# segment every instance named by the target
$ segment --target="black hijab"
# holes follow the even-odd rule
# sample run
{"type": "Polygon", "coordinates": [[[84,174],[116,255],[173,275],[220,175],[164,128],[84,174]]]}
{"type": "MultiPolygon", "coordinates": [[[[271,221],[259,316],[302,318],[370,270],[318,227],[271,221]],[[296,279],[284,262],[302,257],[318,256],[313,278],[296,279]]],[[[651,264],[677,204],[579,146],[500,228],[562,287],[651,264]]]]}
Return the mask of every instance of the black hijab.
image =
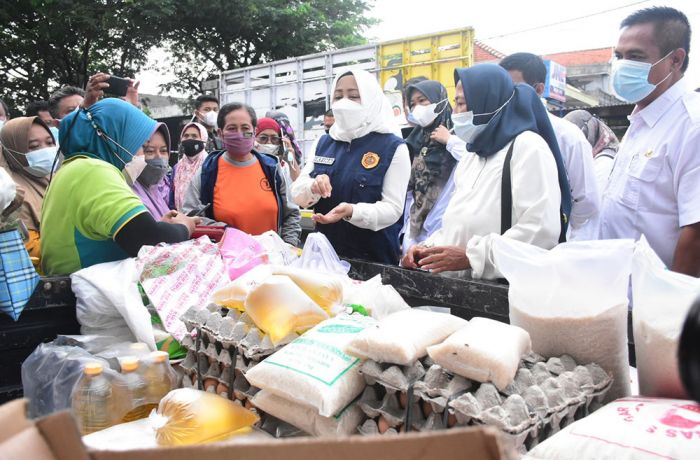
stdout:
{"type": "Polygon", "coordinates": [[[447,150],[446,145],[430,139],[431,133],[441,125],[448,129],[452,128],[451,116],[453,112],[448,100],[447,90],[439,81],[426,80],[408,86],[406,92],[409,103],[415,91],[422,93],[433,104],[437,104],[435,110],[439,113],[433,123],[426,127],[416,126],[406,140],[408,146],[413,159],[409,184],[409,189],[412,193],[414,201],[410,210],[410,221],[411,235],[415,237],[419,235],[426,218],[441,194],[457,162],[447,150]]]}

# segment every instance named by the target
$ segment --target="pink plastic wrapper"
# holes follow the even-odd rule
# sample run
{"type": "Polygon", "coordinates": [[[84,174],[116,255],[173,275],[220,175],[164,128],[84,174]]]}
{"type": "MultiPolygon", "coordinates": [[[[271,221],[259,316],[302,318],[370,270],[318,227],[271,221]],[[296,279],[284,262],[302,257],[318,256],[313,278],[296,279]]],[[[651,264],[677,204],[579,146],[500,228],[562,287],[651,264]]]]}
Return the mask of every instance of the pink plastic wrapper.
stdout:
{"type": "Polygon", "coordinates": [[[237,229],[228,227],[226,230],[220,247],[220,251],[227,271],[231,281],[235,280],[255,267],[259,265],[269,263],[268,256],[263,246],[259,243],[250,235],[237,229]]]}

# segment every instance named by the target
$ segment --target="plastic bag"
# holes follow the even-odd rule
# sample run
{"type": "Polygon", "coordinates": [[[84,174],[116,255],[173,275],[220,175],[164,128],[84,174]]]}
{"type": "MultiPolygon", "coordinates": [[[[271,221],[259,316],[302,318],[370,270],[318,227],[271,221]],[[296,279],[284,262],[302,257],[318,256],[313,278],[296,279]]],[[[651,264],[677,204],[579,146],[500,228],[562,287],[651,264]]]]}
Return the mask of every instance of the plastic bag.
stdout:
{"type": "Polygon", "coordinates": [[[608,401],[630,394],[629,362],[627,341],[628,289],[634,244],[634,240],[610,240],[577,242],[561,244],[550,251],[507,238],[497,237],[492,246],[497,269],[509,280],[510,323],[524,329],[530,334],[533,351],[547,357],[569,354],[578,362],[596,363],[613,376],[614,382],[606,397],[608,401]]]}
{"type": "Polygon", "coordinates": [[[84,363],[98,361],[103,363],[104,368],[108,370],[109,364],[105,361],[97,358],[82,348],[74,346],[61,346],[50,343],[43,343],[38,346],[22,364],[22,382],[24,395],[29,401],[28,415],[32,418],[41,417],[57,411],[70,409],[72,389],[83,374],[84,363]]]}
{"type": "Polygon", "coordinates": [[[262,246],[267,255],[267,259],[270,264],[282,266],[290,265],[299,258],[301,251],[300,249],[285,242],[282,239],[277,232],[272,231],[268,231],[260,235],[251,236],[252,238],[262,246]]]}
{"type": "Polygon", "coordinates": [[[635,347],[640,389],[640,395],[654,397],[685,398],[687,394],[680,380],[677,355],[678,343],[684,320],[693,302],[700,293],[700,279],[667,270],[663,263],[648,244],[646,239],[643,235],[635,248],[632,272],[632,284],[634,304],[633,325],[635,347]]]}
{"type": "Polygon", "coordinates": [[[293,282],[288,276],[272,275],[263,282],[251,290],[245,302],[245,310],[250,317],[261,330],[268,334],[273,344],[276,345],[291,333],[305,331],[328,318],[328,314],[322,309],[293,282]]]}
{"type": "Polygon", "coordinates": [[[436,363],[449,371],[466,378],[483,383],[491,382],[502,392],[513,380],[516,374],[521,357],[531,351],[531,341],[528,333],[521,328],[485,318],[475,317],[468,324],[447,338],[443,343],[428,348],[428,354],[436,363]]]}
{"type": "Polygon", "coordinates": [[[700,436],[696,433],[700,424],[700,405],[691,401],[666,399],[626,398],[611,403],[592,414],[566,427],[560,432],[535,447],[522,458],[532,460],[569,460],[628,459],[697,459],[700,451],[700,436]]]}
{"type": "Polygon", "coordinates": [[[362,411],[357,405],[353,404],[346,408],[336,417],[322,417],[314,409],[280,397],[266,390],[260,390],[254,397],[251,402],[258,409],[298,428],[313,436],[335,436],[356,434],[358,427],[365,417],[362,411]]]}
{"type": "Polygon", "coordinates": [[[340,276],[317,271],[293,267],[276,266],[272,268],[275,275],[284,275],[290,278],[296,284],[315,302],[330,314],[334,307],[342,304],[343,298],[343,286],[340,276]]]}
{"type": "Polygon", "coordinates": [[[270,392],[280,397],[315,409],[321,416],[328,417],[337,415],[361,393],[365,386],[365,381],[359,370],[360,360],[342,352],[350,341],[365,328],[374,326],[377,322],[371,318],[359,315],[342,315],[323,322],[247,371],[245,377],[252,385],[270,392]]]}
{"type": "Polygon", "coordinates": [[[252,412],[228,400],[217,395],[189,388],[184,388],[171,391],[161,400],[157,412],[152,413],[150,419],[155,430],[158,444],[162,446],[178,446],[211,442],[224,439],[238,432],[250,432],[250,427],[258,421],[258,417],[252,412]]]}
{"type": "Polygon", "coordinates": [[[350,269],[350,264],[340,259],[330,243],[326,236],[319,232],[315,232],[308,235],[304,245],[301,257],[294,262],[291,266],[320,271],[326,273],[333,274],[346,275],[350,269]]]}
{"type": "Polygon", "coordinates": [[[250,235],[232,227],[228,227],[225,231],[224,237],[221,243],[220,249],[223,260],[230,279],[233,281],[253,268],[261,264],[265,264],[269,262],[268,256],[263,246],[250,235]]]}
{"type": "Polygon", "coordinates": [[[242,312],[245,311],[245,301],[250,291],[265,281],[268,277],[272,275],[272,267],[269,265],[259,265],[249,271],[235,280],[213,292],[210,299],[215,304],[231,309],[235,309],[242,312]]]}
{"type": "Polygon", "coordinates": [[[346,353],[359,358],[402,365],[411,365],[427,354],[427,347],[440,343],[453,333],[467,324],[466,320],[448,314],[409,309],[392,314],[382,319],[376,327],[366,329],[353,338],[345,349],[346,353]]]}
{"type": "Polygon", "coordinates": [[[355,304],[363,306],[370,314],[375,319],[380,320],[393,313],[412,308],[403,300],[399,293],[392,286],[382,284],[381,275],[377,275],[366,282],[356,283],[349,282],[345,284],[343,303],[347,305],[355,304]]]}
{"type": "Polygon", "coordinates": [[[131,258],[120,261],[94,265],[71,274],[71,286],[76,298],[76,315],[84,335],[104,335],[117,337],[122,341],[128,342],[139,341],[147,344],[152,351],[156,349],[151,322],[151,316],[143,303],[137,284],[138,279],[135,259],[131,258]]]}

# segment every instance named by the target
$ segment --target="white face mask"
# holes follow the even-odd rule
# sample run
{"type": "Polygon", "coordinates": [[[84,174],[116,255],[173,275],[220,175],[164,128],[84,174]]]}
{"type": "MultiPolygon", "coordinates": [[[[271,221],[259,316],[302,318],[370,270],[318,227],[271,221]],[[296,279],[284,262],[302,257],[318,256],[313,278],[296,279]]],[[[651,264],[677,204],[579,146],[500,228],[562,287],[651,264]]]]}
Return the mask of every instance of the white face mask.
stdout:
{"type": "Polygon", "coordinates": [[[217,127],[218,112],[214,111],[211,111],[204,114],[203,119],[204,124],[205,124],[210,127],[217,127]]]}
{"type": "Polygon", "coordinates": [[[54,146],[51,146],[35,150],[27,153],[25,156],[29,166],[24,166],[24,170],[33,176],[41,178],[49,175],[52,171],[54,163],[55,161],[57,166],[56,157],[58,147],[54,146]]]}
{"type": "Polygon", "coordinates": [[[460,113],[453,113],[451,117],[452,119],[455,135],[468,144],[473,142],[476,137],[487,127],[488,123],[480,125],[474,125],[474,120],[473,122],[474,115],[472,111],[460,113]]]}
{"type": "Polygon", "coordinates": [[[361,128],[365,122],[365,112],[362,105],[347,98],[342,98],[332,104],[332,109],[335,116],[335,122],[342,131],[355,131],[361,128]]]}
{"type": "Polygon", "coordinates": [[[144,155],[137,155],[133,156],[132,160],[125,164],[123,171],[127,180],[130,185],[133,185],[144,170],[147,165],[144,155]]]}
{"type": "Polygon", "coordinates": [[[431,125],[437,117],[441,113],[445,110],[446,103],[442,110],[436,111],[438,105],[443,103],[447,100],[444,100],[437,103],[433,103],[429,105],[416,105],[411,113],[413,122],[425,128],[431,125]]]}
{"type": "Polygon", "coordinates": [[[258,152],[263,153],[270,155],[276,155],[278,151],[280,146],[279,145],[271,144],[257,144],[256,149],[258,152]]]}

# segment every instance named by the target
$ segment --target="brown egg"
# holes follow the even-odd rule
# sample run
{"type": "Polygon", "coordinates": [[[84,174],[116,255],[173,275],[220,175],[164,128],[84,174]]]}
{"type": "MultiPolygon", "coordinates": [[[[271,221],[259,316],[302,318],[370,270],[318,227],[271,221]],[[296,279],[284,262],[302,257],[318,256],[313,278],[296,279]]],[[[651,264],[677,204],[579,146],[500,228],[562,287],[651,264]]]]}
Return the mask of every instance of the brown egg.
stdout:
{"type": "Polygon", "coordinates": [[[215,379],[210,378],[203,380],[203,387],[204,391],[215,393],[216,393],[216,388],[219,382],[215,379]]]}
{"type": "Polygon", "coordinates": [[[216,393],[224,397],[228,397],[228,393],[229,387],[226,385],[222,383],[217,384],[216,393]]]}
{"type": "Polygon", "coordinates": [[[422,405],[423,412],[425,417],[427,418],[433,411],[432,407],[430,403],[426,401],[424,401],[422,405]]]}
{"type": "Polygon", "coordinates": [[[458,424],[456,423],[458,422],[455,414],[448,414],[448,419],[447,424],[449,428],[453,427],[458,424]]]}
{"type": "Polygon", "coordinates": [[[403,392],[399,394],[399,401],[400,407],[404,409],[407,407],[408,403],[408,397],[407,393],[403,392]]]}
{"type": "Polygon", "coordinates": [[[384,434],[390,427],[389,423],[385,418],[384,416],[380,416],[378,419],[377,423],[379,431],[380,434],[384,434]]]}

